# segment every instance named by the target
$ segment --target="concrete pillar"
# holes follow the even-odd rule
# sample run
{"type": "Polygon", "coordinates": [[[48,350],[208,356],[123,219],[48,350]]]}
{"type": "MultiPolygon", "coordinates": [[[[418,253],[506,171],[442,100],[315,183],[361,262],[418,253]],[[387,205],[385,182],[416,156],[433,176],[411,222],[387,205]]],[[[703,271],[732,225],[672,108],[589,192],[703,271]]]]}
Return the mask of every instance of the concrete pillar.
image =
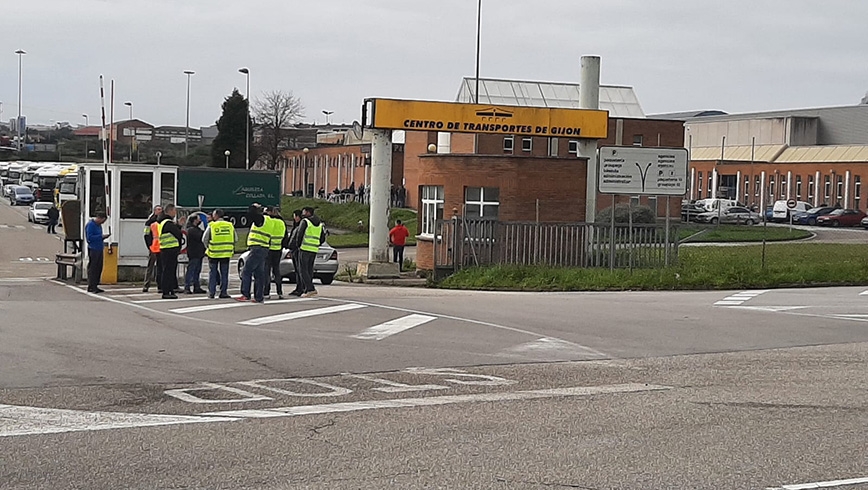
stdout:
{"type": "Polygon", "coordinates": [[[392,158],[391,130],[373,130],[372,149],[370,208],[369,233],[370,231],[368,261],[371,262],[388,263],[389,259],[388,254],[388,219],[390,204],[390,189],[392,158]]]}
{"type": "Polygon", "coordinates": [[[695,194],[696,174],[696,169],[691,167],[690,172],[690,200],[695,200],[695,194]]]}
{"type": "Polygon", "coordinates": [[[330,181],[329,177],[330,177],[328,156],[324,156],[325,161],[324,168],[325,168],[324,177],[324,186],[327,197],[332,190],[330,186],[330,181]]]}
{"type": "Polygon", "coordinates": [[[317,196],[319,188],[318,184],[319,180],[319,156],[314,156],[313,182],[314,186],[313,191],[313,197],[317,196]]]}
{"type": "MultiPolygon", "coordinates": [[[[741,202],[741,198],[745,198],[744,184],[742,181],[742,175],[740,170],[737,171],[736,182],[735,199],[737,202],[741,202]]],[[[747,205],[747,200],[745,199],[744,204],[747,205]]]]}
{"type": "MultiPolygon", "coordinates": [[[[582,56],[581,61],[581,69],[579,103],[580,109],[599,109],[600,74],[601,61],[600,56],[582,56]]],[[[597,139],[579,138],[578,143],[578,155],[587,159],[587,174],[585,222],[594,223],[597,205],[597,139]]]]}
{"type": "Polygon", "coordinates": [[[850,181],[851,177],[848,169],[845,174],[844,195],[844,208],[851,208],[850,197],[850,181]]]}
{"type": "Polygon", "coordinates": [[[718,173],[716,169],[717,168],[713,169],[712,180],[711,198],[713,199],[717,198],[718,182],[718,173]]]}
{"type": "Polygon", "coordinates": [[[765,216],[765,210],[766,206],[765,202],[766,190],[765,191],[766,183],[766,172],[762,170],[760,178],[760,212],[762,216],[765,216]]]}
{"type": "Polygon", "coordinates": [[[815,175],[815,180],[814,205],[816,206],[826,198],[820,198],[820,191],[821,185],[820,181],[821,177],[821,174],[818,170],[815,175]]]}
{"type": "Polygon", "coordinates": [[[788,170],[787,174],[786,193],[786,197],[787,199],[791,199],[793,197],[791,191],[792,193],[792,172],[788,170]]]}

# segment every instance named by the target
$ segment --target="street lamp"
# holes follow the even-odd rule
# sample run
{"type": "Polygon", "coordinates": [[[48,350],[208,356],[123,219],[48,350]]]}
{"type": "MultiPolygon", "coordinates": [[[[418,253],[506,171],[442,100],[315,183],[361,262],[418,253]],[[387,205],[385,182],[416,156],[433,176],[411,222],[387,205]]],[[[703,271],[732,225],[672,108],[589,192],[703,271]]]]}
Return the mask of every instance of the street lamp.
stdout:
{"type": "Polygon", "coordinates": [[[229,167],[229,160],[231,152],[228,149],[224,151],[226,165],[226,169],[230,168],[229,167]]]}
{"type": "Polygon", "coordinates": [[[246,135],[245,136],[246,143],[245,164],[245,168],[249,170],[250,164],[249,159],[250,123],[250,73],[248,68],[244,67],[239,69],[239,72],[246,75],[246,80],[247,84],[246,88],[247,108],[246,135]]]}
{"type": "Polygon", "coordinates": [[[156,158],[156,162],[157,166],[160,166],[162,153],[159,151],[158,150],[155,154],[156,158]]]}
{"type": "Polygon", "coordinates": [[[333,114],[333,111],[322,110],[324,111],[321,112],[326,116],[326,125],[329,125],[330,121],[330,115],[333,114]]]}
{"type": "Polygon", "coordinates": [[[196,73],[191,70],[186,70],[183,72],[187,77],[187,86],[186,109],[186,115],[185,138],[185,159],[188,154],[188,137],[190,122],[190,94],[191,76],[196,73]]]}
{"type": "Polygon", "coordinates": [[[127,130],[131,131],[130,138],[130,145],[129,162],[132,163],[133,153],[133,147],[135,135],[135,130],[132,126],[133,114],[133,104],[131,101],[127,101],[123,104],[129,107],[129,118],[130,126],[127,130]]]}
{"type": "Polygon", "coordinates": [[[307,161],[307,156],[309,152],[309,149],[305,147],[302,151],[303,152],[304,180],[304,188],[303,193],[304,197],[312,197],[312,194],[308,196],[309,181],[309,177],[307,161]]]}
{"type": "MultiPolygon", "coordinates": [[[[88,154],[88,145],[87,136],[85,133],[84,137],[85,141],[85,160],[87,160],[88,154]]],[[[85,129],[89,128],[89,122],[88,115],[86,114],[82,114],[82,116],[85,120],[85,129]]]]}
{"type": "Polygon", "coordinates": [[[20,49],[15,51],[19,58],[18,95],[18,118],[16,122],[17,140],[17,150],[20,154],[21,148],[21,136],[22,138],[21,129],[22,103],[22,59],[26,52],[20,49]]]}

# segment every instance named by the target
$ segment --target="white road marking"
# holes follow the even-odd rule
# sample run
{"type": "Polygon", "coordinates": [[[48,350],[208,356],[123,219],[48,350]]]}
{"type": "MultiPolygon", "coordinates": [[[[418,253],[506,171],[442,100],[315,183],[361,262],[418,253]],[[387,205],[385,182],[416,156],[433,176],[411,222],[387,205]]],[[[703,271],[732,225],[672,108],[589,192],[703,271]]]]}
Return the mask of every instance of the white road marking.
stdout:
{"type": "Polygon", "coordinates": [[[578,387],[497,393],[489,393],[412,398],[406,398],[352,402],[343,402],[328,404],[299,406],[265,409],[259,409],[212,412],[199,415],[205,416],[253,418],[287,417],[331,413],[349,412],[376,409],[407,408],[481,402],[496,402],[599,395],[659,391],[672,389],[667,386],[640,384],[621,384],[585,387],[578,387]]]}
{"type": "Polygon", "coordinates": [[[214,301],[204,296],[198,296],[196,297],[188,298],[184,298],[180,297],[176,299],[165,299],[143,300],[138,300],[132,301],[132,303],[139,304],[159,303],[168,302],[178,302],[201,301],[214,301]]]}
{"type": "Polygon", "coordinates": [[[31,283],[42,282],[45,280],[41,278],[0,278],[0,283],[8,282],[9,283],[31,283]]]}
{"type": "Polygon", "coordinates": [[[762,294],[769,292],[769,290],[750,290],[748,291],[744,291],[734,294],[714,303],[714,306],[732,306],[739,305],[762,294]]]}
{"type": "Polygon", "coordinates": [[[0,405],[0,437],[62,433],[66,432],[161,426],[194,423],[224,422],[238,420],[233,418],[220,418],[214,419],[210,417],[104,412],[90,412],[74,410],[7,405],[0,405]]]}
{"type": "Polygon", "coordinates": [[[868,290],[862,292],[858,295],[863,296],[868,296],[868,290]]]}
{"type": "MultiPolygon", "coordinates": [[[[182,314],[201,312],[206,311],[226,309],[239,307],[252,306],[258,304],[247,301],[249,302],[239,302],[229,303],[227,302],[198,306],[173,309],[168,310],[173,313],[182,314]]],[[[299,299],[267,301],[267,302],[263,304],[268,305],[290,303],[298,303],[317,300],[315,298],[297,298],[299,299]]]]}
{"type": "Polygon", "coordinates": [[[348,311],[367,307],[365,305],[351,303],[347,304],[339,305],[334,306],[288,313],[251,319],[243,322],[239,322],[239,325],[256,326],[298,319],[327,314],[348,311]]]}
{"type": "Polygon", "coordinates": [[[524,356],[538,357],[544,359],[549,359],[559,354],[565,354],[567,358],[571,359],[578,353],[585,355],[591,355],[597,357],[606,357],[600,355],[597,351],[570,342],[555,338],[545,337],[512,347],[503,351],[506,354],[518,354],[524,356]]]}
{"type": "Polygon", "coordinates": [[[381,340],[404,331],[429,322],[437,319],[436,317],[416,314],[414,314],[385,322],[381,324],[373,326],[358,334],[351,337],[366,340],[381,340]]]}
{"type": "Polygon", "coordinates": [[[136,287],[122,288],[111,288],[109,287],[105,289],[107,293],[120,292],[124,292],[141,291],[141,288],[136,287]]]}
{"type": "Polygon", "coordinates": [[[808,306],[739,306],[732,309],[739,309],[759,311],[778,312],[785,312],[800,309],[808,308],[808,306]]]}
{"type": "Polygon", "coordinates": [[[810,483],[802,484],[784,485],[781,487],[769,487],[765,490],[807,490],[848,486],[868,483],[868,477],[864,477],[860,478],[857,478],[810,483]]]}

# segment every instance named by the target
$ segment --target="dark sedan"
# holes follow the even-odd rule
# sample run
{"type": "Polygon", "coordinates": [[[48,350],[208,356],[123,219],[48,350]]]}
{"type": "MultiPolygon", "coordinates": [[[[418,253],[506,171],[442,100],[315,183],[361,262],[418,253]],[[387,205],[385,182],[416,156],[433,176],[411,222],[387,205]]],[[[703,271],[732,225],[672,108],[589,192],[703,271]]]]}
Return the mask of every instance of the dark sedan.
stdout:
{"type": "Polygon", "coordinates": [[[821,216],[827,215],[839,208],[826,206],[827,207],[816,207],[804,212],[794,213],[793,216],[793,224],[810,225],[812,226],[817,224],[817,219],[821,216]]]}
{"type": "Polygon", "coordinates": [[[861,220],[866,217],[865,213],[861,211],[852,209],[837,209],[829,214],[817,218],[817,224],[821,226],[830,226],[834,227],[847,226],[857,226],[861,224],[861,220]]]}

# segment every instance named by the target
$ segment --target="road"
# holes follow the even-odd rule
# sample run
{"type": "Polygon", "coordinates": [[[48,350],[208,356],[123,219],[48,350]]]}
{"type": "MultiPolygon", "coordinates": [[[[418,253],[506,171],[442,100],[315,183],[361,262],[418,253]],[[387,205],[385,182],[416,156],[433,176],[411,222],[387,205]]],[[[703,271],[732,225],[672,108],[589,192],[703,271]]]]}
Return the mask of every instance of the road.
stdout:
{"type": "MultiPolygon", "coordinates": [[[[264,305],[190,297],[170,302],[129,285],[106,286],[106,295],[89,295],[80,287],[53,282],[41,265],[19,265],[8,252],[0,282],[0,483],[1,488],[174,488],[230,489],[249,488],[502,488],[506,489],[791,488],[795,484],[834,482],[822,488],[868,488],[865,440],[868,423],[868,296],[863,288],[711,292],[523,293],[464,292],[337,283],[321,287],[318,298],[269,302],[264,305]]],[[[58,247],[54,238],[29,227],[0,230],[0,251],[27,242],[30,250],[58,247]]],[[[0,205],[0,216],[13,221],[17,212],[0,205]]]]}

